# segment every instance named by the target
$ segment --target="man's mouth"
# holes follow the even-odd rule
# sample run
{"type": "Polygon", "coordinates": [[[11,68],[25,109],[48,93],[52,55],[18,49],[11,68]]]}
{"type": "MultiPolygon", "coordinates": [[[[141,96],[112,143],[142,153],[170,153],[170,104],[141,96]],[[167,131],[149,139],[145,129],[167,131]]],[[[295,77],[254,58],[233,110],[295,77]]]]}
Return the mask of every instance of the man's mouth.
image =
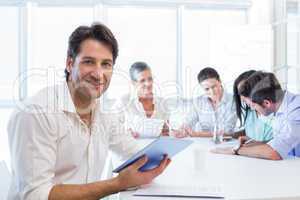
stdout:
{"type": "Polygon", "coordinates": [[[99,88],[104,86],[105,84],[106,83],[94,82],[87,81],[88,83],[97,89],[99,89],[99,88]]]}
{"type": "Polygon", "coordinates": [[[104,86],[106,84],[102,83],[98,83],[96,84],[92,84],[95,88],[99,89],[99,88],[104,86]]]}

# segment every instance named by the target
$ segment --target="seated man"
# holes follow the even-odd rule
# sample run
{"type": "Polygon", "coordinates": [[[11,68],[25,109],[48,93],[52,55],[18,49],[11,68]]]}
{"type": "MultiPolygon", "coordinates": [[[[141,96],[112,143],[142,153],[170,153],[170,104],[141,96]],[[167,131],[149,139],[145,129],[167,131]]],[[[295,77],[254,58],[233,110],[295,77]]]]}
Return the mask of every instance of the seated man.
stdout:
{"type": "Polygon", "coordinates": [[[257,72],[250,76],[238,89],[242,99],[253,109],[265,116],[273,114],[274,118],[272,125],[273,131],[273,139],[267,143],[259,142],[254,142],[248,143],[242,138],[239,145],[233,149],[229,148],[219,149],[212,150],[216,153],[227,153],[247,156],[275,160],[285,159],[291,156],[295,156],[300,157],[300,95],[296,95],[282,89],[274,74],[263,72],[257,72]]]}
{"type": "Polygon", "coordinates": [[[142,172],[138,170],[148,160],[145,156],[132,165],[120,172],[118,176],[109,180],[100,180],[109,149],[127,158],[139,150],[130,134],[125,133],[123,125],[124,119],[120,116],[107,111],[103,101],[99,98],[108,88],[111,78],[114,64],[118,54],[118,44],[110,30],[102,24],[95,24],[91,26],[80,26],[73,32],[69,38],[68,54],[66,64],[66,81],[61,85],[45,88],[24,103],[24,107],[15,111],[10,119],[8,127],[9,140],[12,162],[12,181],[8,199],[15,200],[49,200],[63,199],[67,200],[92,199],[97,200],[105,196],[133,187],[148,183],[165,169],[171,160],[165,158],[158,167],[147,172],[142,172]]]}
{"type": "Polygon", "coordinates": [[[176,137],[184,137],[188,136],[195,137],[212,137],[214,130],[217,125],[219,130],[224,133],[222,134],[231,135],[234,131],[237,119],[233,97],[231,94],[227,93],[223,86],[222,87],[222,82],[218,72],[214,68],[207,67],[200,71],[197,77],[200,85],[204,91],[204,94],[200,96],[193,100],[190,110],[186,115],[185,119],[179,130],[174,131],[170,133],[176,137]]]}

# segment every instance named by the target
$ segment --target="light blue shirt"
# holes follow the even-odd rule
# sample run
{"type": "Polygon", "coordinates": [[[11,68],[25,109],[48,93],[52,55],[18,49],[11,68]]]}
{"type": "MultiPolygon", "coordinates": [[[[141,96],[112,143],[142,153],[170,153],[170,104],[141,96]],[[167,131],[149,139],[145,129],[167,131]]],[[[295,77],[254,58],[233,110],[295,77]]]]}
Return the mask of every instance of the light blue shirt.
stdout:
{"type": "Polygon", "coordinates": [[[275,117],[273,123],[273,138],[268,144],[275,150],[279,153],[283,160],[291,156],[295,156],[300,157],[300,95],[296,95],[286,91],[282,102],[277,112],[275,113],[275,117]]]}
{"type": "Polygon", "coordinates": [[[220,127],[221,125],[225,133],[233,133],[236,125],[237,119],[235,108],[235,105],[233,100],[233,96],[225,91],[224,92],[221,101],[218,106],[214,109],[211,102],[207,96],[203,95],[193,100],[192,104],[190,108],[191,109],[185,117],[185,122],[189,127],[193,127],[194,130],[199,131],[209,131],[213,132],[216,122],[220,127]]]}
{"type": "Polygon", "coordinates": [[[244,127],[246,135],[251,138],[256,140],[257,141],[266,142],[270,141],[273,137],[273,132],[271,122],[272,124],[272,118],[274,117],[268,116],[270,117],[265,117],[265,120],[262,120],[261,117],[258,117],[256,111],[252,110],[249,110],[247,113],[247,118],[246,118],[244,127]]]}

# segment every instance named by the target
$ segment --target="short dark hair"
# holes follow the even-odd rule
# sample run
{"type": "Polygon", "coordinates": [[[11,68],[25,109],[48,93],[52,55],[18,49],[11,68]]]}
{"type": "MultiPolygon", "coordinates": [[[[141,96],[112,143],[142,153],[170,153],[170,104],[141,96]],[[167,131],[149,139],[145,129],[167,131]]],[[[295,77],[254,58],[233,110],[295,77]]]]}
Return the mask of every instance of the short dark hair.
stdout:
{"type": "Polygon", "coordinates": [[[246,80],[245,81],[238,90],[239,94],[241,95],[249,98],[255,103],[262,105],[263,101],[267,100],[271,101],[275,103],[279,101],[283,98],[284,93],[279,82],[273,73],[258,71],[252,75],[246,80]]]}
{"type": "Polygon", "coordinates": [[[151,70],[151,69],[148,65],[147,63],[139,61],[140,62],[136,62],[132,64],[129,71],[130,77],[132,81],[137,81],[137,74],[138,74],[146,70],[151,70]]]}
{"type": "MultiPolygon", "coordinates": [[[[69,37],[68,44],[67,56],[72,58],[74,60],[80,51],[81,44],[86,40],[89,39],[93,39],[102,43],[103,43],[108,46],[111,50],[113,57],[113,62],[114,64],[118,55],[118,43],[110,29],[108,27],[101,23],[96,22],[89,26],[80,26],[75,29],[69,37]]],[[[69,73],[65,68],[65,73],[66,79],[68,82],[69,73]]]]}
{"type": "Polygon", "coordinates": [[[243,126],[246,120],[248,115],[248,110],[249,112],[250,108],[248,105],[242,105],[241,99],[238,91],[238,87],[241,82],[246,80],[257,71],[255,70],[248,70],[250,71],[246,71],[241,74],[235,79],[233,87],[233,95],[235,103],[236,109],[236,113],[238,118],[240,122],[240,126],[243,126]]]}
{"type": "Polygon", "coordinates": [[[220,77],[217,71],[214,69],[210,67],[205,67],[207,68],[202,69],[199,73],[197,77],[199,83],[200,83],[205,80],[207,79],[214,78],[219,81],[220,81],[220,77]]]}

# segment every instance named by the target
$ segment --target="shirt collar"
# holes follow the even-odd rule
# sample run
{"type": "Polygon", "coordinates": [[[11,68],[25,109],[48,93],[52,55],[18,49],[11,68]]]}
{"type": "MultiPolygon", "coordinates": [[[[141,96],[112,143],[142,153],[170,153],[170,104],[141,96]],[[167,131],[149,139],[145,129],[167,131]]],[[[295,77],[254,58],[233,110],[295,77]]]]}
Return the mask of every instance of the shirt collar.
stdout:
{"type": "Polygon", "coordinates": [[[64,82],[63,84],[55,86],[56,87],[57,87],[56,93],[57,105],[58,110],[65,111],[73,113],[76,113],[76,109],[68,87],[67,82],[64,82]]]}
{"type": "MultiPolygon", "coordinates": [[[[226,103],[228,100],[229,95],[227,93],[224,88],[223,91],[223,92],[221,100],[218,106],[223,105],[221,104],[226,104],[226,103]]],[[[211,102],[209,98],[209,97],[206,96],[207,101],[210,102],[211,102]]]]}
{"type": "MultiPolygon", "coordinates": [[[[137,93],[134,99],[135,105],[140,105],[141,103],[139,100],[138,95],[137,97],[137,93]]],[[[154,94],[153,97],[153,104],[156,105],[159,103],[158,100],[158,99],[154,94]]]]}
{"type": "Polygon", "coordinates": [[[226,93],[225,89],[223,89],[223,93],[222,98],[220,104],[226,104],[226,103],[228,100],[228,96],[229,96],[227,92],[226,93]]]}
{"type": "Polygon", "coordinates": [[[275,114],[275,115],[284,113],[287,109],[289,102],[290,96],[291,94],[287,91],[285,91],[284,96],[282,100],[281,104],[278,110],[275,114]]]}

